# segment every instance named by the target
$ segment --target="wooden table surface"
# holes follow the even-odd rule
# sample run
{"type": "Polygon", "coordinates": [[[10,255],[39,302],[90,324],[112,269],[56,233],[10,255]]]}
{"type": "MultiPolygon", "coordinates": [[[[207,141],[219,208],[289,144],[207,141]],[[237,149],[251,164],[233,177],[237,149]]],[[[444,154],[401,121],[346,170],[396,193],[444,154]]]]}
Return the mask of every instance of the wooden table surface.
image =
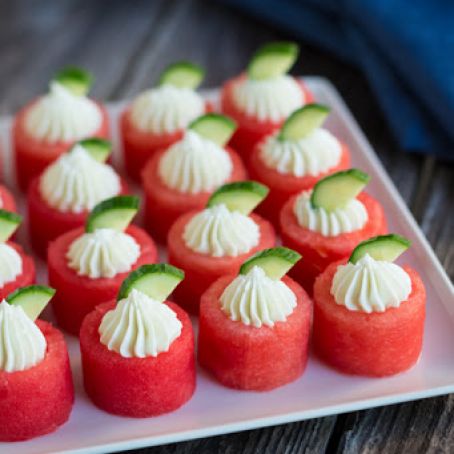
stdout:
{"type": "MultiPolygon", "coordinates": [[[[205,86],[215,86],[242,70],[253,50],[266,41],[291,37],[215,2],[192,0],[57,0],[0,0],[0,114],[11,114],[20,106],[45,90],[47,82],[55,70],[63,65],[74,64],[88,68],[96,74],[93,96],[106,100],[116,100],[131,96],[154,83],[160,71],[167,63],[180,59],[194,60],[208,68],[205,86]]],[[[200,453],[224,453],[375,452],[417,453],[418,452],[454,452],[454,400],[452,395],[240,433],[135,451],[151,453],[195,452],[200,453]]],[[[326,76],[335,84],[353,112],[451,278],[454,274],[454,165],[431,158],[400,152],[392,138],[377,104],[363,76],[355,69],[332,56],[302,42],[301,58],[293,71],[298,74],[326,76]]]]}

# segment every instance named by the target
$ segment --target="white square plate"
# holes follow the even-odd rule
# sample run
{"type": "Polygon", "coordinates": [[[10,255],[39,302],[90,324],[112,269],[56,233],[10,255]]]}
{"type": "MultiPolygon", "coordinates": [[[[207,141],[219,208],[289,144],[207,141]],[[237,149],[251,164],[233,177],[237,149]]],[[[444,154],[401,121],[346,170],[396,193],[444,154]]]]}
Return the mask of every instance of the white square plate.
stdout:
{"type": "MultiPolygon", "coordinates": [[[[261,393],[235,391],[222,387],[199,369],[197,390],[191,401],[178,411],[161,417],[145,419],[132,419],[109,415],[93,406],[83,391],[77,338],[67,336],[76,387],[76,402],[69,422],[52,434],[29,441],[11,444],[0,443],[0,452],[17,453],[102,453],[168,443],[312,418],[454,392],[454,290],[447,276],[397,191],[334,87],[327,80],[310,76],[306,81],[318,101],[330,105],[333,111],[326,126],[348,144],[352,152],[353,164],[369,173],[373,179],[367,189],[380,200],[388,215],[390,231],[398,232],[412,240],[413,246],[404,256],[404,261],[412,265],[421,275],[427,290],[427,314],[423,352],[419,363],[410,371],[390,378],[373,379],[345,376],[329,368],[311,355],[306,373],[298,381],[271,392],[261,393]]],[[[11,179],[10,119],[0,120],[0,138],[4,154],[5,180],[11,179]]],[[[114,126],[121,107],[121,103],[109,106],[114,126]]],[[[44,262],[39,262],[41,279],[45,282],[44,262]]],[[[118,149],[118,131],[113,127],[114,141],[118,149]]],[[[216,91],[208,91],[206,96],[215,97],[216,91]]]]}

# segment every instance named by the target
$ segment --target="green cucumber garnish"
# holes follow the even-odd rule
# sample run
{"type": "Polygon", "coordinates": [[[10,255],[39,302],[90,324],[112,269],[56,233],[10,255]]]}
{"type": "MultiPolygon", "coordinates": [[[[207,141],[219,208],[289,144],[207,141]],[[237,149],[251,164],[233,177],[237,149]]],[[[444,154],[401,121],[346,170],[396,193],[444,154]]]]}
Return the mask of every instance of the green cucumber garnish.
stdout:
{"type": "Polygon", "coordinates": [[[159,85],[171,85],[178,88],[186,88],[194,90],[199,87],[205,75],[205,72],[203,68],[193,63],[184,61],[182,62],[177,62],[168,66],[161,74],[159,80],[159,85]]]}
{"type": "Polygon", "coordinates": [[[212,141],[222,147],[228,142],[235,131],[237,126],[235,122],[230,118],[221,114],[209,113],[195,119],[187,128],[194,131],[201,136],[212,141]]]}
{"type": "Polygon", "coordinates": [[[311,196],[311,204],[313,208],[322,208],[328,211],[332,211],[337,208],[345,206],[348,202],[356,197],[364,188],[370,180],[369,175],[357,169],[350,169],[345,171],[341,171],[330,175],[318,181],[314,187],[311,196]]]}
{"type": "Polygon", "coordinates": [[[0,242],[4,242],[8,240],[14,233],[18,228],[22,221],[22,217],[19,214],[0,209],[0,242]]]}
{"type": "Polygon", "coordinates": [[[87,94],[91,87],[93,83],[94,79],[92,74],[82,69],[77,67],[70,66],[61,70],[55,75],[53,80],[66,87],[70,91],[74,94],[78,96],[83,96],[87,94]]]}
{"type": "Polygon", "coordinates": [[[225,204],[229,211],[238,211],[245,215],[249,215],[263,199],[267,196],[269,189],[264,185],[254,181],[241,181],[227,184],[222,186],[212,194],[207,204],[207,207],[212,207],[221,204],[225,204]]]}
{"type": "Polygon", "coordinates": [[[98,229],[105,228],[120,231],[124,231],[128,226],[139,209],[140,202],[138,196],[124,195],[104,200],[94,207],[89,216],[86,222],[86,232],[92,232],[98,229]]]}
{"type": "Polygon", "coordinates": [[[297,44],[292,42],[273,42],[265,45],[256,51],[251,60],[247,68],[247,74],[250,79],[259,80],[274,78],[282,75],[288,72],[295,62],[298,56],[299,48],[297,44]]]}
{"type": "Polygon", "coordinates": [[[56,291],[52,288],[42,285],[30,285],[32,286],[23,287],[16,290],[7,296],[6,300],[9,304],[22,307],[27,316],[32,320],[36,320],[54,295],[56,291]]]}
{"type": "Polygon", "coordinates": [[[131,272],[121,285],[117,299],[120,300],[126,298],[133,288],[139,291],[157,301],[162,302],[166,300],[176,287],[184,278],[184,272],[181,270],[169,264],[146,264],[131,272]]]}
{"type": "Polygon", "coordinates": [[[281,129],[278,136],[279,140],[297,141],[309,135],[323,124],[330,111],[328,107],[318,104],[308,104],[293,112],[286,120],[281,129]]]}
{"type": "Polygon", "coordinates": [[[353,251],[348,262],[355,263],[367,254],[376,260],[392,262],[395,260],[411,246],[411,241],[397,234],[388,234],[386,235],[376,236],[360,243],[353,251]]]}
{"type": "Polygon", "coordinates": [[[240,269],[240,274],[247,274],[254,266],[258,266],[264,270],[267,276],[272,279],[279,280],[301,259],[301,255],[290,249],[283,247],[276,247],[261,251],[256,254],[243,263],[240,269]]]}
{"type": "Polygon", "coordinates": [[[103,163],[106,162],[112,150],[112,143],[107,140],[95,137],[92,138],[85,139],[77,143],[79,143],[96,161],[103,163]]]}

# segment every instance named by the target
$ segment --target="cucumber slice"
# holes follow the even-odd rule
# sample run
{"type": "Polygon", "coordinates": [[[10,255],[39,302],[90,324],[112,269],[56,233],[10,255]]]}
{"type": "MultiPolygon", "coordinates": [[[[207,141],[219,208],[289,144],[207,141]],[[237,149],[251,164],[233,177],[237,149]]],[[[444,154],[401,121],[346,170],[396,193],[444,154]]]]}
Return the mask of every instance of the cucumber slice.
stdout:
{"type": "Polygon", "coordinates": [[[53,80],[59,83],[64,86],[74,94],[78,96],[83,96],[87,94],[91,87],[93,83],[94,79],[92,74],[80,68],[72,66],[70,66],[61,70],[55,75],[53,80]]]}
{"type": "Polygon", "coordinates": [[[14,233],[18,228],[21,223],[23,218],[19,214],[0,209],[0,242],[6,242],[14,233]]]}
{"type": "Polygon", "coordinates": [[[139,209],[139,198],[136,196],[127,195],[123,196],[117,196],[103,201],[94,207],[89,216],[86,222],[86,232],[92,232],[97,229],[106,228],[120,231],[124,231],[128,226],[139,209]]]}
{"type": "Polygon", "coordinates": [[[350,263],[355,263],[368,253],[373,259],[377,260],[393,262],[395,260],[411,246],[411,241],[397,234],[388,234],[371,238],[360,243],[353,251],[349,259],[350,263]]]}
{"type": "Polygon", "coordinates": [[[20,306],[31,320],[36,320],[57,291],[55,289],[42,285],[30,285],[32,286],[23,287],[16,290],[7,296],[6,300],[10,305],[20,306]]]}
{"type": "Polygon", "coordinates": [[[210,113],[199,117],[189,124],[188,128],[205,138],[214,142],[222,147],[228,142],[235,131],[237,126],[235,122],[230,118],[220,114],[210,113]]]}
{"type": "Polygon", "coordinates": [[[92,138],[85,139],[79,142],[80,145],[97,161],[102,163],[106,162],[112,150],[112,144],[110,141],[94,137],[92,138]]]}
{"type": "Polygon", "coordinates": [[[181,270],[169,264],[146,264],[131,272],[121,285],[117,299],[119,300],[127,297],[131,290],[135,289],[145,294],[151,298],[160,302],[164,302],[167,298],[184,278],[184,272],[181,270]]]}
{"type": "Polygon", "coordinates": [[[280,76],[288,72],[295,62],[298,56],[299,50],[299,46],[293,42],[272,42],[265,45],[258,49],[251,59],[247,68],[247,74],[250,79],[259,80],[268,79],[280,76]]]}
{"type": "Polygon", "coordinates": [[[311,204],[313,208],[322,208],[328,211],[332,211],[339,207],[343,206],[358,195],[368,183],[370,179],[369,175],[357,169],[350,169],[345,171],[341,171],[330,175],[318,181],[314,187],[311,196],[311,204]]]}
{"type": "Polygon", "coordinates": [[[227,184],[222,186],[212,194],[207,203],[207,207],[210,207],[221,204],[225,204],[229,211],[238,211],[245,215],[251,213],[262,200],[265,199],[269,191],[268,187],[255,181],[241,181],[227,184]]]}
{"type": "Polygon", "coordinates": [[[159,85],[171,85],[180,88],[186,88],[194,90],[200,86],[205,75],[205,70],[201,67],[193,63],[184,61],[169,65],[161,74],[159,80],[159,85]]]}
{"type": "Polygon", "coordinates": [[[297,141],[311,134],[313,131],[321,126],[330,112],[329,107],[318,104],[308,104],[294,111],[287,119],[279,132],[278,139],[281,140],[297,141]]]}
{"type": "Polygon", "coordinates": [[[261,267],[265,271],[266,275],[272,279],[279,280],[301,259],[301,255],[294,251],[285,247],[277,247],[273,248],[267,249],[259,252],[243,263],[240,269],[240,274],[247,274],[253,266],[257,266],[261,267]]]}

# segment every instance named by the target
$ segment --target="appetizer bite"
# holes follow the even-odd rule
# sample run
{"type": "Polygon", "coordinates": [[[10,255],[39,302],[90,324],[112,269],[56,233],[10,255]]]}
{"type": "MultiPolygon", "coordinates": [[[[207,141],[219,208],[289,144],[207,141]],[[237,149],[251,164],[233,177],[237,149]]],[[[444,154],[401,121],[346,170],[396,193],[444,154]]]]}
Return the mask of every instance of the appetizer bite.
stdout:
{"type": "Polygon", "coordinates": [[[261,182],[270,188],[270,194],[259,208],[258,212],[278,226],[280,209],[291,196],[301,191],[312,188],[318,180],[332,173],[349,167],[350,161],[350,154],[348,148],[326,129],[322,128],[322,124],[329,113],[329,108],[316,104],[309,104],[291,113],[280,129],[268,135],[256,145],[252,153],[248,168],[251,178],[261,182]]]}
{"type": "Polygon", "coordinates": [[[186,278],[174,293],[175,301],[191,313],[198,313],[200,297],[209,286],[221,276],[237,273],[242,263],[261,249],[273,247],[276,241],[274,229],[270,223],[252,212],[259,203],[267,196],[268,188],[251,180],[224,185],[211,196],[205,209],[189,212],[180,217],[171,228],[168,237],[168,246],[169,262],[185,271],[186,278]]]}
{"type": "Polygon", "coordinates": [[[198,356],[200,364],[213,374],[216,379],[225,386],[245,390],[265,391],[284,385],[297,379],[304,371],[307,361],[311,319],[312,315],[312,303],[306,293],[296,282],[285,276],[288,271],[301,257],[298,253],[286,248],[279,247],[259,252],[242,265],[238,275],[223,276],[208,288],[201,298],[199,323],[198,356]]]}
{"type": "Polygon", "coordinates": [[[331,264],[316,280],[314,288],[314,325],[313,332],[315,349],[322,359],[332,366],[345,373],[376,377],[392,375],[406,370],[415,364],[420,355],[422,347],[425,313],[425,288],[417,272],[407,266],[402,267],[392,262],[410,246],[408,239],[392,234],[370,239],[359,244],[351,254],[350,259],[331,264]]]}
{"type": "Polygon", "coordinates": [[[194,338],[191,321],[187,314],[175,304],[166,300],[168,296],[184,277],[184,272],[167,264],[143,265],[132,273],[124,280],[116,301],[107,302],[96,307],[84,320],[80,334],[84,387],[91,400],[100,408],[110,413],[133,417],[149,417],[176,410],[189,400],[193,394],[196,384],[194,338]]]}
{"type": "Polygon", "coordinates": [[[42,257],[46,257],[48,243],[59,236],[73,229],[84,225],[91,209],[100,202],[108,198],[128,192],[127,185],[106,161],[111,153],[112,144],[104,139],[90,138],[76,143],[69,151],[63,154],[54,162],[48,166],[40,176],[34,178],[29,187],[27,197],[27,206],[31,243],[36,253],[42,257]]]}
{"type": "Polygon", "coordinates": [[[16,179],[21,189],[25,190],[33,178],[38,175],[51,163],[76,142],[84,138],[92,136],[108,138],[109,128],[107,113],[102,105],[87,97],[88,92],[93,82],[93,76],[81,69],[70,67],[57,73],[51,81],[49,87],[49,92],[28,104],[17,113],[13,127],[13,138],[15,159],[16,179]]]}
{"type": "Polygon", "coordinates": [[[274,42],[265,45],[257,51],[250,61],[245,74],[240,75],[229,81],[224,85],[221,95],[221,108],[223,112],[231,117],[239,124],[232,139],[231,144],[247,162],[256,143],[282,125],[285,119],[296,109],[313,100],[312,95],[303,83],[287,73],[297,59],[299,51],[297,44],[290,42],[274,42]]]}
{"type": "Polygon", "coordinates": [[[22,222],[22,217],[15,213],[0,209],[0,301],[4,299],[17,288],[27,286],[35,282],[35,267],[33,259],[24,252],[21,246],[11,241],[9,241],[22,222]]]}
{"type": "Polygon", "coordinates": [[[312,294],[314,280],[329,264],[343,258],[348,257],[359,242],[387,231],[387,225],[384,211],[380,203],[371,196],[362,191],[371,178],[359,169],[350,169],[345,171],[341,171],[324,178],[317,183],[312,190],[308,190],[290,198],[281,210],[280,217],[280,226],[283,244],[299,252],[305,258],[295,266],[291,275],[305,288],[308,293],[312,294]]]}
{"type": "Polygon", "coordinates": [[[78,335],[83,318],[98,304],[115,298],[121,284],[129,272],[146,263],[156,262],[157,252],[155,244],[145,231],[133,225],[129,225],[139,208],[139,199],[134,196],[118,196],[101,202],[93,209],[86,222],[85,228],[77,228],[62,235],[50,243],[48,251],[48,275],[50,285],[57,289],[56,297],[51,301],[58,325],[73,335],[78,335]]]}
{"type": "Polygon", "coordinates": [[[245,179],[246,171],[240,158],[233,150],[225,146],[235,129],[235,123],[227,117],[217,114],[208,114],[198,118],[190,124],[182,139],[169,147],[156,153],[148,162],[142,174],[142,182],[145,195],[145,224],[147,228],[158,241],[165,242],[170,228],[177,218],[188,211],[204,208],[213,190],[228,182],[245,179]]]}
{"type": "Polygon", "coordinates": [[[210,107],[196,91],[203,79],[205,72],[201,67],[189,62],[178,62],[167,67],[160,76],[158,86],[140,93],[133,101],[131,105],[123,112],[120,125],[122,136],[124,162],[126,170],[130,176],[136,180],[140,180],[140,174],[145,164],[155,151],[166,148],[183,137],[184,131],[191,122],[208,111],[210,107]]]}
{"type": "Polygon", "coordinates": [[[25,440],[52,432],[68,420],[74,400],[74,391],[67,349],[62,333],[48,323],[37,318],[56,291],[46,286],[34,285],[18,289],[0,302],[0,431],[0,441],[16,441],[25,440]]]}

